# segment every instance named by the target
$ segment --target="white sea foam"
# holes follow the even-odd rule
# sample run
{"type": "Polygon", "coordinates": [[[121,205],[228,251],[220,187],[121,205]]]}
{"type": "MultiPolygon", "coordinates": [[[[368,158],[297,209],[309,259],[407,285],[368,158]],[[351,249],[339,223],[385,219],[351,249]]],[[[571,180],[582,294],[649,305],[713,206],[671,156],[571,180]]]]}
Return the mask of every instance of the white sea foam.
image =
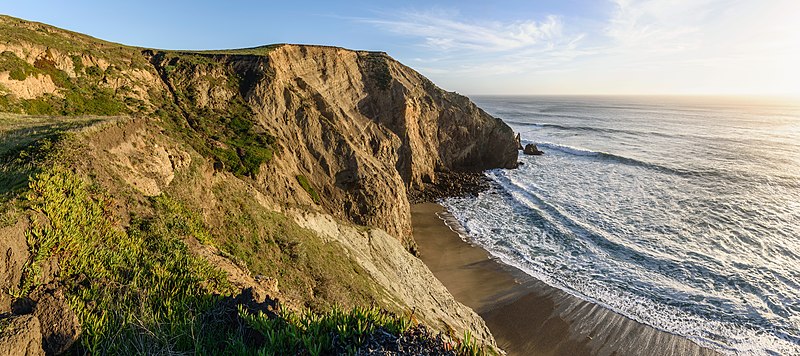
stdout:
{"type": "MultiPolygon", "coordinates": [[[[652,106],[645,111],[656,119],[630,114],[635,105],[591,105],[579,102],[564,106],[564,115],[548,115],[551,122],[523,135],[523,141],[535,143],[546,155],[519,158],[526,164],[517,170],[489,172],[496,187],[474,198],[452,198],[443,202],[462,227],[466,239],[487,249],[493,255],[551,285],[662,330],[687,337],[701,344],[729,354],[800,354],[800,253],[800,210],[790,208],[800,201],[800,185],[787,183],[800,181],[796,157],[784,152],[800,152],[800,132],[794,132],[794,142],[781,137],[773,141],[761,126],[746,127],[749,123],[770,122],[748,118],[745,112],[732,118],[706,109],[684,116],[677,107],[657,113],[652,106]],[[726,130],[727,126],[738,126],[737,131],[726,130]],[[697,112],[706,114],[699,122],[697,112]],[[588,130],[593,124],[602,130],[588,130]]],[[[536,123],[536,115],[522,112],[511,121],[536,123]]],[[[800,124],[800,111],[781,114],[782,120],[800,124]]],[[[488,104],[479,103],[489,111],[509,104],[498,99],[488,104]]],[[[550,112],[559,112],[558,106],[540,99],[550,112]]]]}
{"type": "Polygon", "coordinates": [[[551,149],[578,156],[597,156],[603,153],[584,149],[578,148],[547,142],[544,142],[537,144],[537,147],[551,149]]]}

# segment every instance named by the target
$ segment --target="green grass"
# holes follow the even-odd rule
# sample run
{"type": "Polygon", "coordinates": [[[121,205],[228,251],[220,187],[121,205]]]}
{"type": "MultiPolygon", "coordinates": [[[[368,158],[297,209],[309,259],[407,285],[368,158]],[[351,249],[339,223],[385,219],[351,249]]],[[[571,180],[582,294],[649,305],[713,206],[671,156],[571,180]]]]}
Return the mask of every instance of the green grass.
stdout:
{"type": "Polygon", "coordinates": [[[23,113],[34,115],[114,115],[130,113],[135,107],[130,108],[125,105],[125,90],[114,91],[106,86],[99,85],[101,81],[112,82],[122,75],[114,68],[152,70],[146,59],[137,48],[110,43],[87,36],[0,15],[0,33],[4,33],[4,40],[10,45],[28,45],[32,44],[48,48],[44,54],[29,63],[9,51],[0,53],[0,71],[9,71],[13,80],[24,80],[32,75],[49,76],[60,92],[60,95],[45,95],[31,99],[16,98],[5,95],[0,100],[0,111],[23,113]],[[59,69],[54,59],[56,52],[70,57],[76,76],[71,78],[65,71],[59,69]],[[81,58],[84,54],[109,63],[108,69],[104,72],[95,66],[85,67],[81,58]]]}
{"type": "Polygon", "coordinates": [[[50,76],[53,82],[57,87],[64,88],[72,89],[73,86],[67,73],[57,68],[55,62],[49,58],[51,57],[51,52],[48,50],[46,57],[40,57],[34,61],[34,67],[44,74],[50,76]]]}
{"type": "Polygon", "coordinates": [[[319,195],[313,188],[307,178],[303,175],[296,175],[296,179],[301,186],[309,195],[316,204],[321,204],[321,199],[319,195]]]}
{"type": "MultiPolygon", "coordinates": [[[[5,94],[0,102],[0,110],[8,112],[26,113],[32,115],[116,115],[130,113],[131,111],[125,104],[124,100],[116,96],[111,89],[98,86],[97,81],[102,78],[102,72],[99,77],[91,74],[70,78],[67,73],[57,68],[55,63],[48,56],[37,59],[32,65],[21,59],[11,52],[5,51],[0,54],[0,71],[10,71],[11,78],[17,80],[23,80],[32,75],[42,75],[49,76],[57,87],[63,90],[63,97],[50,94],[46,94],[32,99],[18,99],[5,94]]],[[[80,57],[76,57],[79,62],[80,57]]]]}
{"type": "Polygon", "coordinates": [[[0,53],[0,71],[9,71],[13,80],[23,80],[32,75],[48,76],[58,88],[57,93],[26,99],[7,94],[8,90],[0,91],[0,111],[38,115],[101,115],[105,116],[131,114],[157,115],[176,123],[175,127],[198,152],[222,164],[226,169],[239,177],[256,177],[262,166],[270,161],[275,151],[275,138],[256,125],[252,111],[244,98],[247,90],[262,77],[259,71],[239,71],[225,61],[221,54],[265,54],[275,47],[271,46],[238,50],[198,52],[157,51],[163,60],[162,77],[170,84],[174,97],[147,83],[139,82],[128,83],[123,73],[134,69],[143,70],[156,74],[154,68],[140,48],[118,45],[75,33],[0,15],[0,30],[8,44],[33,44],[47,46],[47,52],[29,63],[9,51],[0,53]],[[201,81],[208,85],[208,92],[227,91],[234,96],[213,108],[204,107],[198,100],[201,95],[196,89],[201,81]],[[55,53],[70,56],[75,76],[71,77],[54,62],[55,53]],[[104,70],[96,66],[83,63],[82,55],[109,62],[109,66],[104,70]],[[136,86],[149,94],[147,98],[137,98],[132,95],[136,86]],[[127,84],[112,89],[110,85],[121,80],[127,84]],[[207,73],[197,78],[196,73],[207,73]],[[151,107],[159,108],[151,113],[151,107]]]}
{"type": "Polygon", "coordinates": [[[207,54],[232,55],[252,55],[261,56],[266,55],[270,52],[280,47],[282,44],[271,44],[273,45],[268,45],[249,48],[233,49],[211,50],[198,51],[194,53],[207,54]]]}
{"type": "MultiPolygon", "coordinates": [[[[245,188],[235,182],[228,181],[219,183],[212,189],[219,208],[208,217],[215,245],[226,253],[243,262],[252,273],[278,279],[280,290],[290,298],[298,301],[315,310],[324,310],[334,305],[350,307],[378,302],[386,298],[387,293],[374,283],[367,272],[349,256],[343,247],[334,243],[326,243],[315,232],[301,227],[291,218],[281,213],[269,211],[259,204],[245,188]],[[234,210],[236,214],[226,213],[234,210]]],[[[202,202],[190,197],[191,192],[173,192],[190,206],[201,206],[202,202]]],[[[188,181],[186,186],[191,188],[192,182],[188,181]]]]}
{"type": "Polygon", "coordinates": [[[394,335],[399,335],[405,332],[412,324],[408,318],[395,315],[377,308],[357,307],[348,312],[335,307],[324,313],[316,313],[309,311],[298,313],[285,310],[281,310],[277,317],[271,318],[260,312],[253,314],[240,307],[239,314],[249,327],[259,332],[265,339],[265,344],[256,350],[259,354],[278,355],[292,355],[307,354],[315,356],[322,354],[337,354],[345,350],[352,355],[363,344],[367,337],[379,330],[394,335]]]}
{"type": "Polygon", "coordinates": [[[82,34],[56,28],[48,25],[31,22],[0,14],[0,33],[4,33],[4,40],[9,44],[36,44],[40,46],[66,53],[91,55],[96,58],[102,58],[115,65],[125,64],[138,68],[147,68],[147,60],[141,57],[139,48],[105,41],[82,34]]]}
{"type": "Polygon", "coordinates": [[[37,117],[0,113],[0,201],[8,199],[11,194],[27,186],[28,178],[39,170],[39,166],[52,151],[60,141],[71,135],[70,131],[99,122],[103,118],[91,117],[68,118],[52,117],[37,117]]]}
{"type": "Polygon", "coordinates": [[[66,286],[69,301],[82,323],[81,349],[91,353],[141,353],[156,350],[194,350],[202,336],[196,333],[199,318],[219,300],[215,293],[229,294],[231,290],[224,273],[211,267],[208,263],[191,255],[181,238],[198,228],[191,223],[192,218],[181,214],[168,200],[155,198],[156,215],[149,217],[135,217],[126,231],[115,226],[110,209],[110,200],[100,191],[67,169],[57,167],[38,173],[30,183],[27,199],[35,218],[27,235],[32,259],[26,266],[20,291],[22,295],[39,283],[40,264],[52,257],[57,258],[61,269],[59,277],[66,286]],[[175,221],[190,221],[181,224],[175,221]]]}
{"type": "MultiPolygon", "coordinates": [[[[317,317],[281,313],[272,333],[286,332],[298,338],[286,344],[309,344],[308,333],[304,338],[296,327],[306,330],[309,325],[349,325],[349,320],[367,320],[332,308],[362,306],[392,299],[338,244],[326,242],[285,215],[264,210],[245,189],[226,181],[212,187],[220,211],[210,212],[199,202],[171,191],[155,198],[126,201],[141,205],[115,212],[111,198],[85,175],[64,167],[79,158],[53,159],[71,130],[94,121],[61,117],[42,119],[0,114],[0,199],[0,205],[32,219],[27,235],[31,257],[24,269],[23,282],[13,294],[22,297],[43,281],[43,265],[57,259],[60,268],[57,282],[61,284],[83,327],[77,353],[141,354],[174,353],[220,354],[242,352],[250,355],[264,345],[239,348],[246,335],[234,324],[247,316],[225,317],[233,292],[224,274],[190,253],[182,240],[190,235],[217,246],[228,256],[245,264],[254,274],[277,278],[282,295],[315,310],[317,317]],[[136,211],[140,214],[129,217],[126,211],[136,211]]],[[[276,152],[275,138],[258,125],[245,96],[260,76],[242,77],[243,73],[219,58],[218,54],[263,55],[276,47],[270,46],[250,49],[191,53],[166,52],[176,61],[164,61],[164,73],[176,96],[136,83],[149,91],[149,103],[156,107],[168,134],[189,144],[204,156],[221,162],[238,177],[255,177],[276,152]],[[224,89],[234,95],[217,108],[202,108],[193,81],[198,70],[213,73],[200,77],[213,89],[224,89]]],[[[0,15],[0,31],[9,45],[35,44],[70,57],[76,77],[71,77],[57,67],[50,54],[29,63],[10,52],[0,53],[0,70],[8,70],[13,80],[24,80],[33,74],[51,77],[61,94],[28,99],[15,98],[0,87],[0,111],[46,115],[113,115],[145,112],[146,103],[125,96],[132,88],[109,88],[127,69],[154,70],[142,50],[0,15]],[[85,55],[111,64],[104,70],[80,59],[85,55]]],[[[375,79],[381,88],[388,88],[391,78],[384,58],[375,57],[375,79]]],[[[321,201],[306,177],[304,187],[316,203],[321,201]]],[[[254,328],[259,314],[248,314],[254,328]]],[[[262,327],[268,336],[271,329],[262,327]]]]}
{"type": "Polygon", "coordinates": [[[188,53],[169,51],[156,54],[163,66],[162,73],[170,84],[175,97],[175,105],[159,112],[162,117],[174,123],[172,129],[183,135],[193,148],[205,156],[223,164],[226,170],[240,177],[255,177],[259,172],[262,165],[268,163],[274,154],[275,138],[255,124],[254,114],[243,96],[243,86],[246,81],[236,70],[210,54],[188,53]],[[195,89],[199,80],[209,87],[228,92],[233,96],[220,107],[212,108],[203,106],[195,89]],[[217,73],[217,76],[207,75],[195,79],[195,73],[217,73]]]}
{"type": "MultiPolygon", "coordinates": [[[[69,303],[78,316],[82,326],[80,344],[74,351],[81,353],[122,354],[183,353],[208,354],[328,354],[332,352],[354,352],[372,334],[380,331],[397,336],[411,327],[410,319],[377,308],[357,306],[346,312],[317,285],[314,290],[328,303],[315,305],[317,311],[293,312],[283,309],[275,316],[249,312],[241,305],[233,321],[230,316],[232,289],[223,273],[190,253],[181,239],[191,235],[203,240],[215,238],[199,217],[174,199],[163,195],[149,200],[154,212],[150,215],[132,218],[127,229],[120,229],[113,218],[109,197],[100,189],[66,168],[56,166],[37,174],[31,181],[26,198],[29,209],[35,212],[27,237],[32,258],[26,266],[19,295],[24,295],[39,283],[40,265],[51,258],[57,258],[61,269],[59,278],[65,287],[69,303]],[[237,327],[237,318],[249,328],[263,335],[264,343],[247,342],[247,328],[237,327]]],[[[320,278],[319,272],[348,275],[354,270],[339,270],[340,266],[355,269],[357,265],[340,264],[337,260],[350,260],[338,254],[330,256],[325,246],[314,242],[318,237],[309,235],[300,240],[275,242],[280,252],[289,251],[282,267],[314,278],[320,278]],[[305,269],[313,265],[319,269],[305,269]]],[[[298,233],[311,234],[278,215],[272,215],[272,226],[277,225],[282,234],[297,237],[298,233]]],[[[276,257],[256,251],[259,261],[276,257]]],[[[289,280],[282,288],[304,288],[308,285],[293,286],[289,280]]],[[[341,291],[350,298],[352,291],[341,291]]],[[[273,274],[282,270],[272,269],[273,274]]]]}
{"type": "Polygon", "coordinates": [[[31,65],[17,56],[13,52],[5,51],[0,54],[0,72],[9,71],[9,75],[11,79],[19,81],[25,80],[28,76],[37,72],[35,68],[31,65]]]}
{"type": "MultiPolygon", "coordinates": [[[[249,345],[243,340],[234,340],[230,347],[242,354],[279,355],[327,355],[340,354],[355,355],[365,351],[361,348],[372,338],[388,342],[403,336],[415,325],[409,316],[402,316],[374,307],[356,307],[346,311],[334,306],[323,313],[309,310],[298,312],[282,309],[275,315],[269,316],[261,312],[253,313],[239,305],[238,313],[248,327],[260,333],[264,340],[261,344],[249,345]]],[[[450,343],[424,330],[415,341],[441,346],[439,352],[456,355],[473,356],[488,354],[487,350],[482,349],[467,331],[462,339],[457,339],[450,343]]]]}
{"type": "Polygon", "coordinates": [[[203,244],[213,244],[213,238],[199,215],[194,212],[178,201],[164,194],[151,198],[151,202],[162,225],[173,234],[177,236],[190,236],[195,238],[203,244]]]}

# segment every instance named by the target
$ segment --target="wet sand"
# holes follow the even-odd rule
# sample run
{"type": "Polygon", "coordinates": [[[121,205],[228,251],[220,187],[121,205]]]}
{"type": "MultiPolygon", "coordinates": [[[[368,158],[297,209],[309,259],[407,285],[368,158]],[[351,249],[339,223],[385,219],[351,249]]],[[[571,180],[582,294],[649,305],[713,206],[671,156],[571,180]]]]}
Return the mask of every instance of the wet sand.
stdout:
{"type": "Polygon", "coordinates": [[[498,343],[510,355],[716,355],[714,351],[704,348],[689,340],[642,324],[595,304],[584,301],[565,292],[549,286],[517,269],[490,258],[487,252],[481,248],[466,243],[437,216],[445,211],[440,205],[427,203],[412,205],[412,218],[414,235],[425,263],[459,301],[470,307],[483,317],[498,343]]]}

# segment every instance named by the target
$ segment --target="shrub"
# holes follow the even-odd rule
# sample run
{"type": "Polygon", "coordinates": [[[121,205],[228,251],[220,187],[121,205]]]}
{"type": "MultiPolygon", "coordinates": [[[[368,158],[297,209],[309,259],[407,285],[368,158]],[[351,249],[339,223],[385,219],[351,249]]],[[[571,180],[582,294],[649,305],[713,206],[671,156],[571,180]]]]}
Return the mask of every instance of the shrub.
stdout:
{"type": "Polygon", "coordinates": [[[371,52],[366,55],[366,59],[370,73],[369,77],[374,81],[379,89],[384,90],[390,89],[392,78],[387,61],[386,55],[378,52],[371,52]]]}
{"type": "Polygon", "coordinates": [[[319,195],[313,188],[306,177],[303,175],[296,175],[296,179],[301,186],[309,195],[316,204],[321,204],[321,199],[319,195]]]}
{"type": "Polygon", "coordinates": [[[36,69],[27,62],[18,57],[13,52],[5,51],[0,54],[0,72],[4,71],[8,71],[11,79],[20,81],[25,80],[27,76],[35,73],[36,69]]]}
{"type": "Polygon", "coordinates": [[[66,72],[62,71],[56,67],[55,62],[49,59],[45,58],[38,58],[34,63],[34,67],[43,73],[51,77],[52,80],[55,85],[61,88],[67,88],[71,89],[75,87],[74,86],[71,81],[66,72]]]}

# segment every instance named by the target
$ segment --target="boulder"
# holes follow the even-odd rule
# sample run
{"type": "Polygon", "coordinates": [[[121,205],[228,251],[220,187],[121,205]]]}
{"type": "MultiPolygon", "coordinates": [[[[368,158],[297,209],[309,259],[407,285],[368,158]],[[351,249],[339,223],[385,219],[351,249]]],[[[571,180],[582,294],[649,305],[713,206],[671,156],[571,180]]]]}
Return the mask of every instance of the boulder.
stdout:
{"type": "Polygon", "coordinates": [[[32,315],[22,315],[9,317],[4,319],[0,319],[0,356],[12,355],[31,356],[45,355],[42,346],[42,339],[39,319],[32,315]]]}
{"type": "Polygon", "coordinates": [[[81,331],[80,323],[77,316],[69,305],[62,289],[52,284],[37,288],[31,296],[36,303],[33,307],[32,314],[40,321],[42,347],[47,355],[57,355],[66,351],[79,338],[81,331]]]}
{"type": "Polygon", "coordinates": [[[524,148],[523,153],[527,155],[543,155],[544,153],[545,152],[539,150],[535,144],[527,144],[524,148]]]}
{"type": "Polygon", "coordinates": [[[0,315],[10,312],[13,299],[12,292],[17,291],[20,285],[23,273],[23,267],[29,258],[29,252],[25,232],[27,229],[27,219],[20,219],[16,224],[11,226],[0,228],[0,315]]]}

